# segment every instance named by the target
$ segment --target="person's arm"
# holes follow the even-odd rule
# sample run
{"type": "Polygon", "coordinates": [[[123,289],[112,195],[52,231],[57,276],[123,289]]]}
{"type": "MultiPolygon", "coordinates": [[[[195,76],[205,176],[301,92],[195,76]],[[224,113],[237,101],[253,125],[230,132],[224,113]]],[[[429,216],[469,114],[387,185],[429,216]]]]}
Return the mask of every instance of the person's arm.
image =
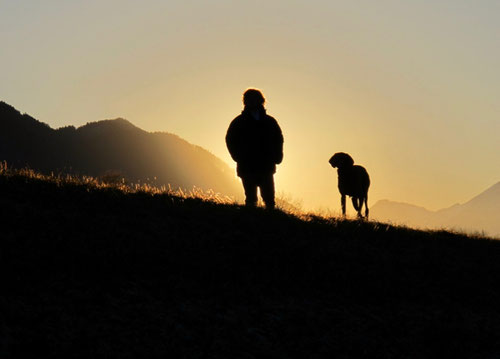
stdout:
{"type": "Polygon", "coordinates": [[[230,125],[226,134],[225,141],[226,139],[226,144],[229,152],[232,158],[235,162],[238,162],[240,157],[239,143],[238,128],[237,124],[235,120],[233,120],[230,125]]]}
{"type": "Polygon", "coordinates": [[[282,162],[283,158],[283,146],[284,140],[282,132],[280,127],[275,119],[273,117],[273,150],[274,162],[275,164],[279,164],[282,162]]]}

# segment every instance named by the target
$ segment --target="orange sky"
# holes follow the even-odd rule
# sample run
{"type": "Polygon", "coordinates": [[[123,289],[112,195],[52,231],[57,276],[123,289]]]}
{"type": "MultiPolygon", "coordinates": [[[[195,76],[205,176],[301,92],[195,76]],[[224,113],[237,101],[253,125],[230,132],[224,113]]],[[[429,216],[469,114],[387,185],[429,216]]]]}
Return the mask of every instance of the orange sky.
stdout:
{"type": "Polygon", "coordinates": [[[145,130],[172,132],[209,150],[234,167],[223,142],[228,123],[241,111],[241,94],[248,87],[261,88],[268,100],[267,111],[279,121],[285,135],[285,158],[277,173],[277,190],[302,203],[306,209],[339,209],[339,196],[336,187],[336,174],[326,161],[335,151],[349,152],[358,164],[365,165],[371,176],[370,203],[386,198],[436,209],[465,201],[500,180],[500,105],[497,97],[500,92],[499,1],[421,1],[417,2],[385,1],[257,1],[249,3],[229,1],[66,1],[43,2],[27,1],[0,4],[0,37],[3,51],[0,57],[0,99],[52,126],[76,125],[107,118],[124,117],[145,130]]]}

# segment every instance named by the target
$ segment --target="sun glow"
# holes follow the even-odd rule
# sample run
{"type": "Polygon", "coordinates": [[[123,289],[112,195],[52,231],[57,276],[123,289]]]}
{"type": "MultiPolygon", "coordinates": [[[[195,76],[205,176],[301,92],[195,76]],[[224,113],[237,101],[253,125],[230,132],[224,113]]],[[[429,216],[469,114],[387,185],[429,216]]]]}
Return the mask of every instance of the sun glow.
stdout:
{"type": "Polygon", "coordinates": [[[255,4],[218,0],[208,3],[194,1],[146,2],[139,7],[129,2],[80,2],[64,3],[57,1],[25,8],[14,3],[3,6],[0,16],[0,35],[4,48],[0,63],[3,69],[0,98],[53,127],[82,124],[107,118],[123,117],[147,131],[164,131],[176,134],[207,149],[234,167],[225,147],[224,136],[230,121],[241,111],[241,94],[248,87],[262,88],[266,97],[268,113],[278,120],[285,136],[285,158],[276,175],[277,188],[303,202],[305,208],[339,208],[335,171],[328,166],[327,160],[335,151],[347,152],[368,170],[373,180],[369,195],[370,203],[385,198],[414,203],[434,210],[463,201],[498,181],[500,166],[490,165],[498,162],[500,123],[497,118],[500,108],[496,96],[500,91],[498,66],[500,49],[491,46],[500,30],[495,14],[500,10],[498,3],[456,5],[453,1],[407,3],[363,4],[316,1],[307,3],[279,1],[255,4]]]}

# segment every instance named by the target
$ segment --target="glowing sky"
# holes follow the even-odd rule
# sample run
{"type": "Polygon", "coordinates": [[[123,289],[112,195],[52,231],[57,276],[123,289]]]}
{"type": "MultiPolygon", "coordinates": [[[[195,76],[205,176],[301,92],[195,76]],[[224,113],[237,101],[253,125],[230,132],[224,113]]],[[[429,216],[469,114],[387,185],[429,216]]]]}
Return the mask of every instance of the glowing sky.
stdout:
{"type": "Polygon", "coordinates": [[[107,118],[123,117],[145,130],[171,132],[205,148],[234,166],[225,148],[224,137],[229,122],[241,111],[241,94],[248,86],[262,89],[268,101],[268,113],[277,118],[285,135],[285,158],[276,175],[277,191],[302,202],[305,208],[339,208],[336,173],[326,162],[337,151],[349,152],[357,163],[365,166],[373,179],[368,202],[386,198],[437,209],[467,200],[500,180],[500,2],[496,0],[342,1],[327,0],[199,1],[117,1],[0,1],[0,99],[52,126],[78,125],[107,118]]]}

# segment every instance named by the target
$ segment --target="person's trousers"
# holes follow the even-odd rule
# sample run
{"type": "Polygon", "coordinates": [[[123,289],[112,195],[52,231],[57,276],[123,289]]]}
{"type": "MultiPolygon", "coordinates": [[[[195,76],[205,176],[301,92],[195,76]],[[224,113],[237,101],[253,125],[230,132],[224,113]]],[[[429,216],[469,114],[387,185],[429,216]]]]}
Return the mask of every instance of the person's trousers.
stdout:
{"type": "Polygon", "coordinates": [[[246,198],[245,202],[247,206],[256,206],[258,200],[257,193],[257,188],[260,188],[260,193],[263,200],[267,208],[272,209],[275,205],[275,193],[273,173],[269,174],[264,174],[244,176],[241,177],[245,193],[246,198]]]}

